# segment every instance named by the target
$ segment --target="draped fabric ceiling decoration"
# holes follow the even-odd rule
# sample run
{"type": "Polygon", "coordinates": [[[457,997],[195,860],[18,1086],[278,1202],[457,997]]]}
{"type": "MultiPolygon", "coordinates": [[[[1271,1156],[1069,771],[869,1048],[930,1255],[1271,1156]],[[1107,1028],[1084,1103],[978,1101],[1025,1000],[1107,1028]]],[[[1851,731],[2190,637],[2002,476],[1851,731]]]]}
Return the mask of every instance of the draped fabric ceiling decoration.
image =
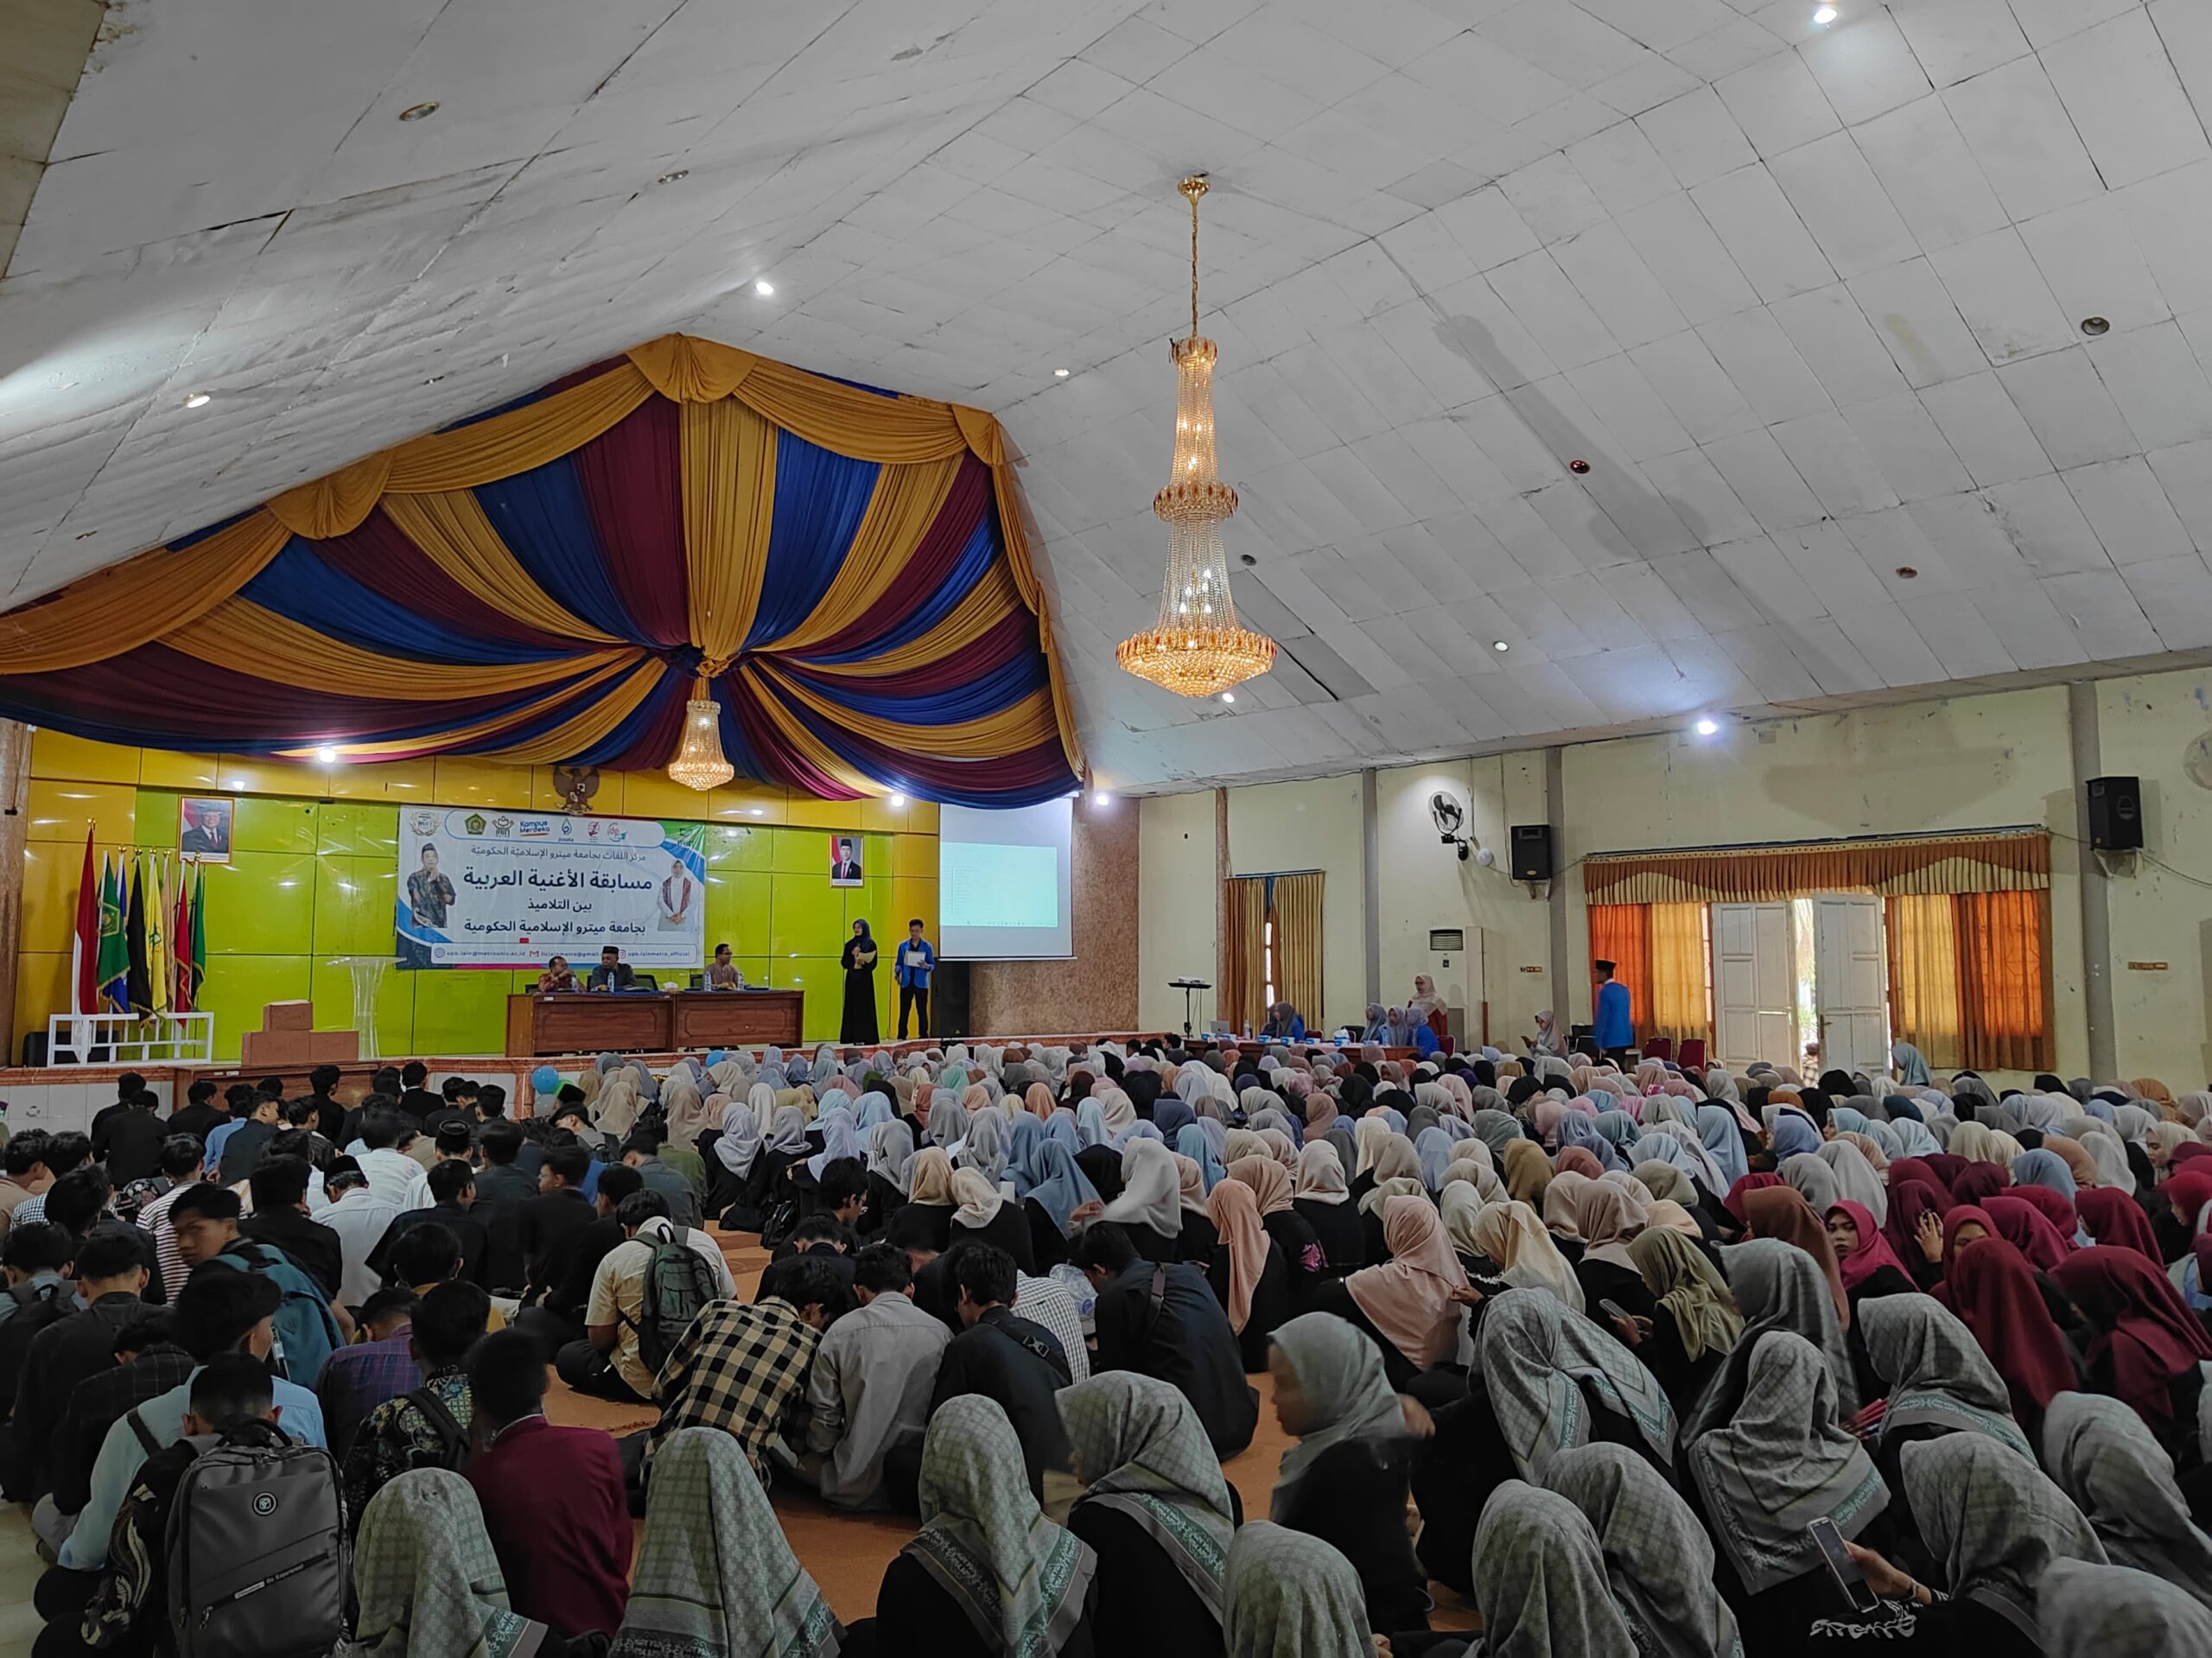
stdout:
{"type": "Polygon", "coordinates": [[[663,766],[676,751],[687,700],[704,683],[721,708],[724,746],[739,772],[832,799],[893,791],[984,808],[1032,804],[1078,786],[1082,757],[999,423],[983,411],[824,379],[705,340],[671,334],[472,422],[387,449],[213,529],[95,575],[0,619],[0,711],[97,740],[178,749],[386,759],[451,753],[639,769],[663,766]]]}
{"type": "Polygon", "coordinates": [[[2049,889],[2050,837],[2045,830],[2020,830],[1805,846],[1743,847],[1693,852],[1591,855],[1584,862],[1585,889],[1590,905],[1777,901],[1830,891],[1855,891],[1896,896],[2049,889]]]}

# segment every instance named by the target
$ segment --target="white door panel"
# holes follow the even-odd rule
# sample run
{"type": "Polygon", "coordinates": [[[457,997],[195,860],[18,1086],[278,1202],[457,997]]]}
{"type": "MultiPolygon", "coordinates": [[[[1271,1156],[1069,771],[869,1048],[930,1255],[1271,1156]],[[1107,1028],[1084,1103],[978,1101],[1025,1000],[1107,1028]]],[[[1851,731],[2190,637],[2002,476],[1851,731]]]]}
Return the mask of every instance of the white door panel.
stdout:
{"type": "Polygon", "coordinates": [[[1822,894],[1815,900],[1816,981],[1815,995],[1821,1025],[1821,1068],[1882,1074],[1887,1066],[1889,1049],[1882,902],[1878,897],[1861,894],[1822,894]]]}
{"type": "Polygon", "coordinates": [[[1795,1047],[1789,909],[1785,903],[1718,905],[1713,906],[1711,924],[1714,963],[1717,1058],[1732,1069],[1739,1069],[1756,1059],[1786,1060],[1795,1047]]]}

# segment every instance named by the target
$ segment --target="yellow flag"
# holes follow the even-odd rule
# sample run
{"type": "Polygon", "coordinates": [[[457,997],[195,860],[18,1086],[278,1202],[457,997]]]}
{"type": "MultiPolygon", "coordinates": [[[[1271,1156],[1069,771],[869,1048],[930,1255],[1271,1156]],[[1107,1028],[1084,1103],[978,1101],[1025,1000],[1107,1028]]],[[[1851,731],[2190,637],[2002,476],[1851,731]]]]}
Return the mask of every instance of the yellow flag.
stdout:
{"type": "Polygon", "coordinates": [[[167,897],[167,855],[161,853],[149,854],[145,905],[148,973],[151,1007],[157,1013],[168,1011],[172,1001],[173,974],[172,942],[168,936],[172,921],[167,897]]]}

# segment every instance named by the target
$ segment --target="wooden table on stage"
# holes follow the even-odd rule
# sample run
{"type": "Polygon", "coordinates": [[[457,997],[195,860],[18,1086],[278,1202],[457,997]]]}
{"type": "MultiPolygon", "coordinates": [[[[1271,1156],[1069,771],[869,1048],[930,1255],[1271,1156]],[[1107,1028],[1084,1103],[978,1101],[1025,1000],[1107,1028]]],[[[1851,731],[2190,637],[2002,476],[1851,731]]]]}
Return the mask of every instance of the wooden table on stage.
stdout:
{"type": "Polygon", "coordinates": [[[506,1054],[517,1058],[613,1051],[668,1051],[769,1044],[796,1047],[801,1040],[802,992],[766,989],[731,992],[685,991],[510,994],[507,1011],[506,1054]]]}

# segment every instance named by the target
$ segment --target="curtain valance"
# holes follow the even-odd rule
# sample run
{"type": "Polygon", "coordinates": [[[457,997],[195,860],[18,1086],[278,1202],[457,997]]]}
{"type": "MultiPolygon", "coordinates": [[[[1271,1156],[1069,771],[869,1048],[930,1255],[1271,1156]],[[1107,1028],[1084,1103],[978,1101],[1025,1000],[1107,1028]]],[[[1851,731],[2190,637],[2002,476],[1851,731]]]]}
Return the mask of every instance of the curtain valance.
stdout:
{"type": "Polygon", "coordinates": [[[709,341],[671,334],[484,416],[404,442],[282,494],[228,523],[134,558],[0,618],[0,712],[100,740],[158,747],[379,759],[454,753],[652,769],[674,754],[687,700],[703,679],[723,709],[725,750],[741,772],[832,798],[892,792],[985,807],[1031,804],[1077,786],[1083,758],[1002,431],[988,412],[846,384],[709,341]]]}
{"type": "Polygon", "coordinates": [[[1871,892],[1887,897],[2048,889],[2050,883],[2050,836],[2046,830],[2008,830],[1938,836],[1790,846],[1751,846],[1680,852],[1591,855],[1584,860],[1585,892],[1589,905],[1609,905],[1776,901],[1833,891],[1871,892]]]}

